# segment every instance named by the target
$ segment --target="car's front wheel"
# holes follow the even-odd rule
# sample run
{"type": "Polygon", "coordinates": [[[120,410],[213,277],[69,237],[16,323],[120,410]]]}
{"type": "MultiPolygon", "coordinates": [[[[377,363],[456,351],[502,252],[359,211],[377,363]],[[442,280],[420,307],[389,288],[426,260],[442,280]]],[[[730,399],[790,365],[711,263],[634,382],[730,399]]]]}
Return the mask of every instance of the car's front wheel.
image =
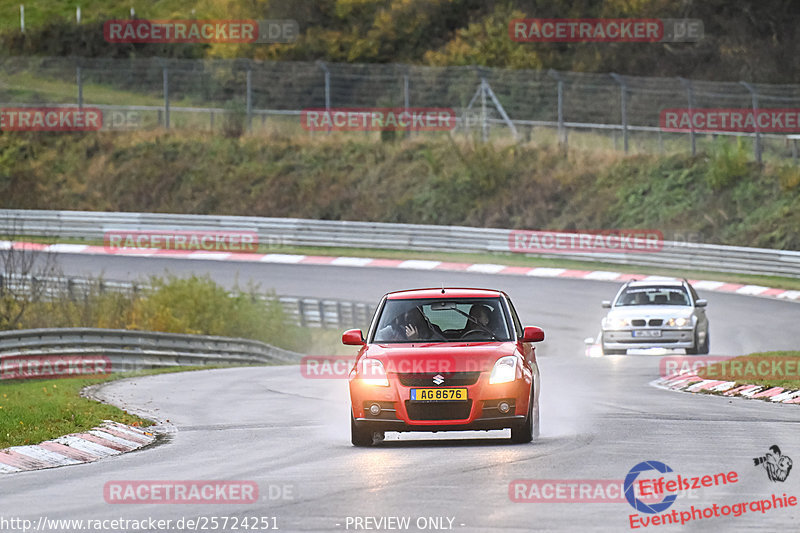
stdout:
{"type": "Polygon", "coordinates": [[[698,334],[695,334],[695,338],[694,347],[690,349],[686,349],[687,355],[707,355],[710,350],[710,336],[708,332],[707,332],[701,345],[698,334]]]}
{"type": "Polygon", "coordinates": [[[366,428],[363,427],[363,424],[360,424],[355,420],[351,410],[351,441],[353,445],[361,447],[366,446],[371,446],[373,443],[373,433],[366,428]]]}
{"type": "Polygon", "coordinates": [[[529,405],[529,409],[524,424],[517,426],[511,428],[511,441],[514,443],[528,443],[539,437],[539,410],[538,405],[534,406],[535,396],[532,390],[529,405]]]}

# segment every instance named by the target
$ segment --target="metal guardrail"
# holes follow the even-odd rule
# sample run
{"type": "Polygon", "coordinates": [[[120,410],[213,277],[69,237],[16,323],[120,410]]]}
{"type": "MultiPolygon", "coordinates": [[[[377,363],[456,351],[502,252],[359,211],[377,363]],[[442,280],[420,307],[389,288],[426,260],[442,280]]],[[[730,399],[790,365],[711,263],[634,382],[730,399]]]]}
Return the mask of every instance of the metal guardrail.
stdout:
{"type": "MultiPolygon", "coordinates": [[[[156,213],[114,213],[75,211],[22,210],[0,210],[0,228],[7,228],[5,234],[17,236],[35,236],[102,241],[106,231],[118,230],[163,231],[256,231],[262,243],[279,243],[284,246],[313,246],[477,253],[510,253],[512,230],[468,227],[276,218],[237,216],[164,214],[156,213]]],[[[800,277],[800,252],[792,251],[670,241],[664,241],[661,251],[641,253],[561,253],[555,254],[533,253],[527,255],[640,266],[652,266],[737,273],[800,277]]],[[[62,250],[70,250],[67,244],[62,250]]]]}
{"type": "MultiPolygon", "coordinates": [[[[288,318],[294,323],[303,327],[344,329],[349,328],[366,328],[374,311],[374,306],[363,302],[279,296],[261,295],[265,299],[277,299],[288,318]]],[[[61,297],[65,295],[72,298],[85,295],[93,291],[103,292],[107,291],[133,293],[148,291],[150,286],[142,283],[73,277],[58,277],[11,275],[0,274],[0,291],[6,289],[23,294],[33,292],[36,284],[40,285],[42,298],[47,299],[61,297]]]]}
{"type": "Polygon", "coordinates": [[[302,355],[253,340],[234,338],[141,331],[86,328],[57,328],[51,329],[17,330],[0,332],[0,380],[5,374],[24,373],[31,366],[30,361],[37,361],[35,373],[40,373],[44,362],[49,359],[81,358],[85,359],[94,356],[107,358],[113,372],[173,366],[203,365],[287,363],[299,362],[302,355]]]}

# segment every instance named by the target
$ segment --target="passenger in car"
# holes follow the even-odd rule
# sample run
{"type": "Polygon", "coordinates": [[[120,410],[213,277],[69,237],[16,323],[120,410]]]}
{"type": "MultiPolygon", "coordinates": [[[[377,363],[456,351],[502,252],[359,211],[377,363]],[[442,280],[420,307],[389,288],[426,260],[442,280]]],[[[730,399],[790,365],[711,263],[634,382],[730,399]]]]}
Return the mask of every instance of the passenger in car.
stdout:
{"type": "Polygon", "coordinates": [[[377,335],[377,339],[382,342],[430,339],[432,335],[427,323],[420,310],[415,307],[397,315],[391,324],[380,330],[377,335]]]}

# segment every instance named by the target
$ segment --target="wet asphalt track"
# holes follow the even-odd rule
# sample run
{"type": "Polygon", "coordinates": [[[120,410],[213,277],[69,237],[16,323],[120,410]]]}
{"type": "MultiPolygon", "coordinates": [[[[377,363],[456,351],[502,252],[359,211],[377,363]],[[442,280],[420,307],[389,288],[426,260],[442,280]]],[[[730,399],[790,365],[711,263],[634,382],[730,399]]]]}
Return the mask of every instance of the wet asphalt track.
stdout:
{"type": "MultiPolygon", "coordinates": [[[[744,502],[777,494],[800,495],[800,471],[792,472],[785,483],[770,483],[763,469],[754,467],[752,460],[774,443],[796,461],[800,460],[800,406],[660,391],[647,383],[658,376],[658,356],[646,355],[586,359],[582,338],[595,335],[603,312],[598,303],[613,296],[617,283],[494,275],[371,268],[253,264],[204,261],[64,255],[60,258],[66,274],[104,273],[108,279],[134,279],[149,273],[206,273],[225,285],[253,280],[282,294],[375,301],[386,291],[423,286],[481,286],[507,290],[525,323],[543,326],[547,337],[538,350],[543,379],[541,404],[542,438],[530,445],[506,445],[507,432],[393,435],[377,448],[357,449],[349,444],[348,401],[345,381],[303,379],[297,367],[240,368],[158,376],[114,383],[99,393],[114,403],[170,421],[176,430],[161,445],[98,463],[0,476],[0,513],[1,517],[101,519],[173,519],[203,516],[276,517],[280,531],[377,531],[353,526],[354,517],[410,517],[410,528],[380,531],[421,531],[440,522],[456,531],[631,531],[628,518],[634,509],[626,503],[514,503],[509,497],[509,483],[517,479],[623,479],[631,467],[642,460],[660,460],[687,477],[736,470],[739,483],[708,488],[681,498],[667,511],[744,502]],[[260,487],[261,501],[255,504],[214,506],[105,503],[104,483],[115,480],[218,480],[254,480],[260,487]],[[278,487],[286,487],[287,497],[274,497],[278,487]]],[[[700,291],[709,302],[713,355],[739,354],[758,350],[791,349],[799,345],[800,304],[700,291]]],[[[794,531],[800,521],[800,506],[733,517],[702,520],[682,526],[650,526],[644,530],[794,531]]]]}

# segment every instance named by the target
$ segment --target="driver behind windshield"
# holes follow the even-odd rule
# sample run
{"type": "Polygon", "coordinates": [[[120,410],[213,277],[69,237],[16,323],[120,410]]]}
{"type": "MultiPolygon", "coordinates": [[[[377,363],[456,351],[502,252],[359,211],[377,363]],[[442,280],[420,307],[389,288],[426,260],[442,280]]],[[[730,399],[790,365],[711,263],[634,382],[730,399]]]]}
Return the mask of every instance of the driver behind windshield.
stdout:
{"type": "Polygon", "coordinates": [[[470,308],[469,317],[466,323],[463,332],[463,334],[476,330],[479,331],[486,331],[494,334],[493,328],[490,325],[492,314],[492,309],[484,304],[475,304],[470,308]]]}

